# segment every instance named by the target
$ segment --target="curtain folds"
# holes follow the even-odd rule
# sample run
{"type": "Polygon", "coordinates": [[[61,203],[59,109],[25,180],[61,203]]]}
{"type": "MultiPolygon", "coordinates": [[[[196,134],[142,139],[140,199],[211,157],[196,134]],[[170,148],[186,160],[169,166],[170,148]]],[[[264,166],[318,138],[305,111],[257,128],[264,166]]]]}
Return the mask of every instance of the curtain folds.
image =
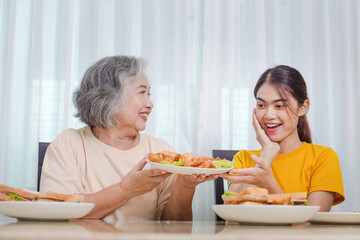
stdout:
{"type": "MultiPolygon", "coordinates": [[[[302,73],[307,83],[311,105],[308,115],[314,143],[331,147],[338,153],[342,169],[346,198],[344,203],[333,208],[334,211],[358,211],[360,198],[360,166],[359,162],[360,128],[356,121],[360,118],[359,102],[360,82],[360,1],[354,0],[311,1],[306,0],[149,0],[1,0],[0,8],[0,183],[36,190],[37,158],[38,141],[52,141],[63,129],[83,127],[83,123],[73,117],[75,111],[72,102],[72,94],[88,66],[102,57],[112,55],[132,55],[144,57],[148,60],[147,74],[150,82],[155,106],[145,132],[168,141],[178,152],[194,152],[211,157],[211,149],[259,149],[251,123],[251,113],[254,106],[253,88],[259,76],[268,68],[280,64],[292,65],[302,73]]],[[[214,187],[211,181],[198,186],[193,205],[195,220],[211,220],[215,217],[211,207],[214,202],[214,187]]]]}

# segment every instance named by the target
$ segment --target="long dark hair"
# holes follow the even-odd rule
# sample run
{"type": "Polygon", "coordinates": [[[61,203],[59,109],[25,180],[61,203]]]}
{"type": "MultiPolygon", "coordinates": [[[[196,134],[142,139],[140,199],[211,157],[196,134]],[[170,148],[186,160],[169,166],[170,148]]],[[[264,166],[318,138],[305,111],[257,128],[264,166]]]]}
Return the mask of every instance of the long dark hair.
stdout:
{"type": "MultiPolygon", "coordinates": [[[[305,81],[299,71],[294,68],[284,65],[280,65],[273,68],[268,69],[262,74],[257,83],[254,89],[254,95],[256,99],[257,93],[260,87],[265,83],[269,83],[275,86],[278,90],[281,97],[285,99],[286,93],[290,93],[298,102],[299,105],[303,105],[304,101],[308,99],[307,88],[305,81]]],[[[299,117],[297,128],[300,140],[310,143],[312,142],[310,128],[307,119],[306,115],[302,115],[304,116],[299,117]]]]}

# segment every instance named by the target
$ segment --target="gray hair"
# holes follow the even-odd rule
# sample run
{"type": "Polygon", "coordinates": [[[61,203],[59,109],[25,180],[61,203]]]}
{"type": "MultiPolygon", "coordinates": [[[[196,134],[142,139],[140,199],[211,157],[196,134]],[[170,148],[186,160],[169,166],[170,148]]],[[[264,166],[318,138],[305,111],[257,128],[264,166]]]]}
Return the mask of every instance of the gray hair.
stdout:
{"type": "Polygon", "coordinates": [[[89,126],[97,126],[102,128],[111,127],[115,127],[117,123],[114,116],[121,111],[126,99],[129,85],[139,79],[145,66],[145,62],[142,58],[138,58],[131,56],[113,56],[103,58],[95,63],[86,70],[79,88],[74,93],[73,100],[78,112],[74,115],[89,126]]]}

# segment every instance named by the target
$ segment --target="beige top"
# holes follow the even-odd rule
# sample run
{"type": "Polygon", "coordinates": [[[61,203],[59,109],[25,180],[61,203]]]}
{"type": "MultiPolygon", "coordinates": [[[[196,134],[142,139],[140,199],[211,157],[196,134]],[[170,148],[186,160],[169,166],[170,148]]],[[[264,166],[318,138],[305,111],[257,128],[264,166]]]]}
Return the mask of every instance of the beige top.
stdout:
{"type": "MultiPolygon", "coordinates": [[[[93,134],[89,126],[77,130],[73,129],[68,129],[58,135],[48,148],[44,160],[40,185],[40,191],[50,191],[62,193],[94,193],[109,186],[120,182],[130,170],[150,152],[154,153],[166,150],[173,151],[170,145],[159,139],[144,134],[140,134],[140,139],[137,146],[129,150],[120,150],[107,145],[96,138],[93,134]]],[[[175,180],[176,175],[172,175],[150,192],[133,198],[121,206],[112,213],[105,217],[104,220],[110,223],[123,219],[130,220],[149,220],[160,219],[162,213],[170,196],[171,190],[175,180]]],[[[151,167],[148,163],[143,169],[150,169],[151,167]]]]}

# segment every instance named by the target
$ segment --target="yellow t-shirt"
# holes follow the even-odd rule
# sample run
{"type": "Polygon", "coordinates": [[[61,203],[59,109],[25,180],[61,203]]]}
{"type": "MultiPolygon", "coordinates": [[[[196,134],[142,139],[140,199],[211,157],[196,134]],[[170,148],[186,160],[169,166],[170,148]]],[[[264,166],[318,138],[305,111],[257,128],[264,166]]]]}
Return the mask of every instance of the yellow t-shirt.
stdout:
{"type": "MultiPolygon", "coordinates": [[[[338,157],[335,151],[328,147],[303,142],[303,144],[296,150],[286,153],[277,155],[271,166],[273,176],[279,186],[285,193],[296,192],[302,192],[306,191],[308,194],[315,191],[327,191],[336,193],[333,205],[337,205],[345,200],[343,186],[342,176],[338,157]]],[[[255,151],[249,151],[243,150],[239,152],[234,156],[235,163],[235,168],[246,168],[253,167],[255,164],[251,157],[252,154],[259,156],[262,149],[255,151]]]]}

